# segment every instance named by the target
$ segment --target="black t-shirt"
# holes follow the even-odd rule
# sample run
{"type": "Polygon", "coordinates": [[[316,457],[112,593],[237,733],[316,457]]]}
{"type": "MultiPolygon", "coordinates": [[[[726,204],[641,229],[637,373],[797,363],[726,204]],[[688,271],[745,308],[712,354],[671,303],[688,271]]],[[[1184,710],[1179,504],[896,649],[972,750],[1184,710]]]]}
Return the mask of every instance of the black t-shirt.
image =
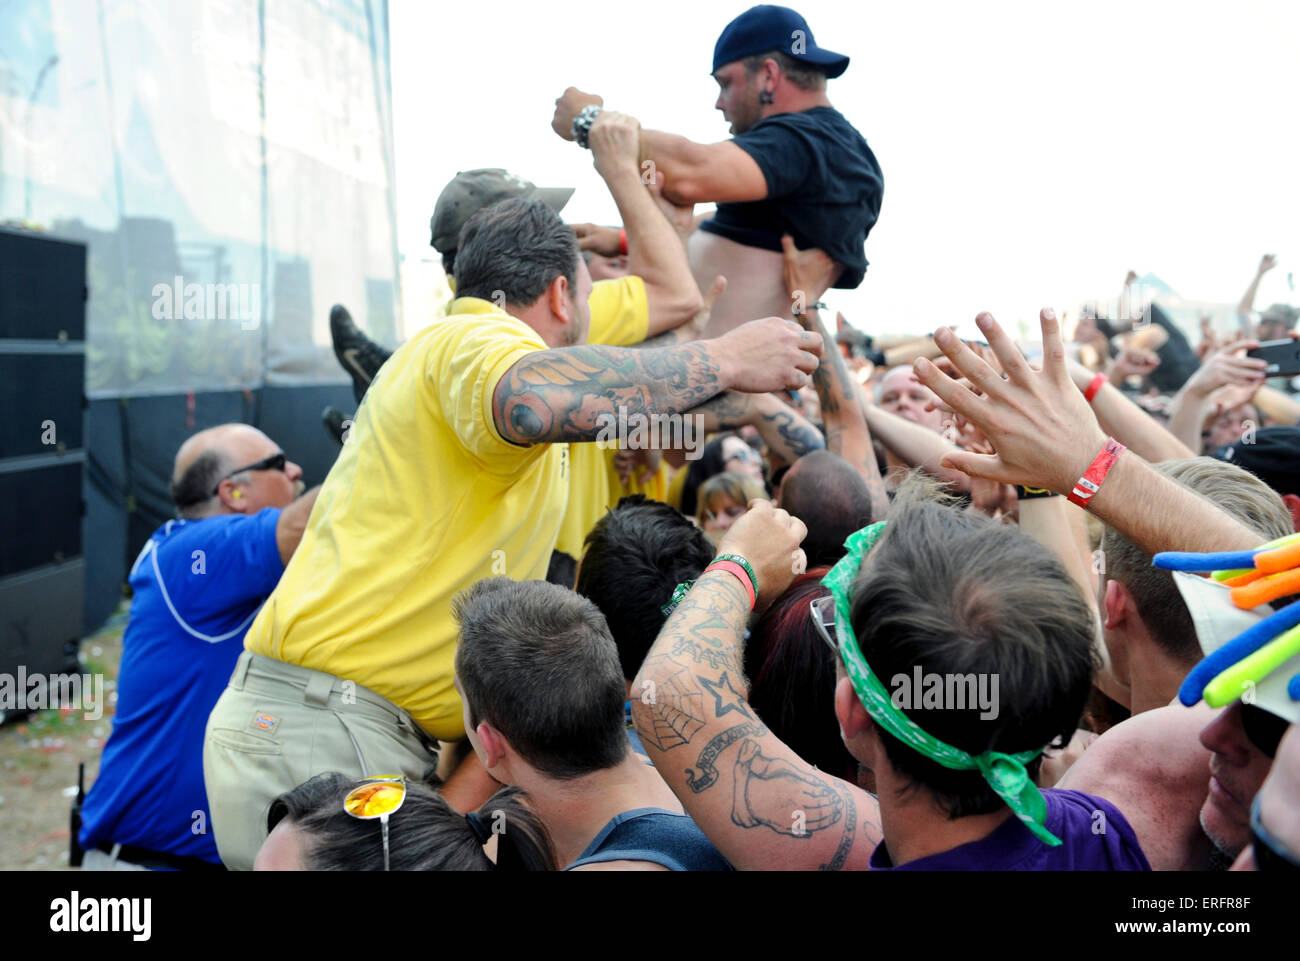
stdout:
{"type": "Polygon", "coordinates": [[[762,201],[717,204],[717,214],[699,228],[748,246],[781,251],[781,234],[789,232],[800,249],[819,247],[845,268],[834,287],[852,289],[860,285],[867,265],[864,249],[865,239],[878,218],[883,191],[883,178],[878,162],[862,136],[835,108],[817,107],[810,110],[771,116],[733,140],[755,159],[766,180],[769,195],[762,201]]]}

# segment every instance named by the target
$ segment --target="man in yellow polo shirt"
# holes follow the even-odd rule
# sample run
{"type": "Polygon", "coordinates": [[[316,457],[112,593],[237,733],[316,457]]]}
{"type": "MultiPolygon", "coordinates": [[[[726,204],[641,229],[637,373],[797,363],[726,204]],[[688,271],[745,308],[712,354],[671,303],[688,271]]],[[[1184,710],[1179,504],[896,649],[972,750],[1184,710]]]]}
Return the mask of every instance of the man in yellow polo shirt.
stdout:
{"type": "MultiPolygon", "coordinates": [[[[318,773],[335,770],[357,776],[400,773],[420,778],[437,758],[432,739],[462,736],[461,704],[451,681],[456,631],[448,603],[457,592],[484,577],[501,574],[522,580],[543,577],[569,496],[569,441],[591,441],[599,434],[599,418],[622,405],[638,416],[681,413],[728,389],[757,392],[805,385],[821,351],[821,339],[778,317],[756,321],[720,339],[649,351],[585,346],[591,283],[573,234],[543,203],[514,200],[483,210],[466,226],[455,269],[460,296],[447,319],[418,333],[392,356],[370,388],[350,438],[323,486],[298,552],[253,624],[229,685],[208,720],[203,768],[218,851],[229,868],[249,868],[266,833],[265,814],[273,797],[318,773]]],[[[634,157],[635,128],[611,131],[634,157]]]]}

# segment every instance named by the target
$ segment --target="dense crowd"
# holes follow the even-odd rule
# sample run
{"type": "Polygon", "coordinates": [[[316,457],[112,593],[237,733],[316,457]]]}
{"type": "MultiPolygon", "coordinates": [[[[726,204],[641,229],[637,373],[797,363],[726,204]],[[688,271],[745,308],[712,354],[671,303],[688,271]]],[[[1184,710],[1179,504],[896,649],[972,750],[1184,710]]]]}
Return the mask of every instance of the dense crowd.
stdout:
{"type": "Polygon", "coordinates": [[[340,305],[330,315],[336,353],[355,384],[356,412],[325,411],[341,452],[322,486],[302,494],[301,472],[274,441],[245,424],[198,432],[177,452],[173,490],[179,517],[154,534],[136,564],[115,728],[82,815],[86,868],[543,870],[918,869],[1194,870],[1300,867],[1300,601],[1300,412],[1289,369],[1250,352],[1289,353],[1298,312],[1283,304],[1255,313],[1255,289],[1275,261],[1265,256],[1228,333],[1207,318],[1194,345],[1167,304],[1142,294],[1131,273],[1116,304],[1085,305],[1072,324],[1043,308],[1034,340],[1017,343],[989,314],[976,317],[977,340],[953,332],[873,339],[840,317],[832,326],[821,298],[866,277],[865,241],[881,209],[883,175],[866,142],[826,98],[849,59],[819,46],[795,11],[764,5],[741,14],[719,36],[712,71],[735,139],[707,146],[652,129],[571,87],[556,101],[553,130],[588,150],[621,215],[622,225],[566,224],[558,214],[571,195],[496,168],[461,172],[439,196],[430,227],[455,295],[445,316],[399,346],[371,343],[340,305]]]}

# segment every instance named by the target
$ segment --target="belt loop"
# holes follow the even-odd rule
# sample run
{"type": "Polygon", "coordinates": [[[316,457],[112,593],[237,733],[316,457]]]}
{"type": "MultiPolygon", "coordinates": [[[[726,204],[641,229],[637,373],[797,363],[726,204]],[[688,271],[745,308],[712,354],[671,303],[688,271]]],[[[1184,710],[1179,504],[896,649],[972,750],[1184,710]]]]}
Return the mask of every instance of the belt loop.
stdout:
{"type": "Polygon", "coordinates": [[[308,680],[304,696],[305,703],[313,706],[326,707],[329,703],[329,698],[335,678],[333,676],[321,673],[314,673],[308,680]]]}
{"type": "Polygon", "coordinates": [[[244,688],[247,676],[254,656],[251,651],[245,650],[241,654],[233,672],[229,685],[232,689],[241,690],[244,688]]]}

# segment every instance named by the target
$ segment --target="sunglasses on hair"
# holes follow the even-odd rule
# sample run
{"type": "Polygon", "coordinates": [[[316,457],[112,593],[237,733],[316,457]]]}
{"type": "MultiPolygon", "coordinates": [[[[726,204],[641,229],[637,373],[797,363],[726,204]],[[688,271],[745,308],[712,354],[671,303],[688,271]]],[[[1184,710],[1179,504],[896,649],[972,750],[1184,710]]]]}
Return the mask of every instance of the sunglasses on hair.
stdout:
{"type": "Polygon", "coordinates": [[[1241,722],[1243,731],[1255,748],[1268,757],[1273,758],[1289,725],[1288,721],[1261,707],[1243,702],[1241,706],[1241,722]]]}
{"type": "Polygon", "coordinates": [[[281,451],[264,459],[232,471],[220,478],[210,492],[209,497],[216,496],[223,481],[245,471],[270,470],[284,471],[287,463],[287,455],[281,451]]]}
{"type": "Polygon", "coordinates": [[[809,605],[811,620],[818,634],[838,657],[839,652],[838,644],[835,638],[836,632],[836,619],[835,600],[833,595],[828,594],[825,596],[814,598],[809,605]]]}
{"type": "Polygon", "coordinates": [[[381,824],[385,871],[390,871],[390,858],[388,817],[402,806],[407,793],[405,776],[401,775],[364,778],[344,797],[343,806],[346,813],[361,820],[379,819],[381,824]]]}
{"type": "Polygon", "coordinates": [[[1260,820],[1261,793],[1257,793],[1251,807],[1250,818],[1250,831],[1257,871],[1300,871],[1300,854],[1289,851],[1281,840],[1267,831],[1260,820]]]}

